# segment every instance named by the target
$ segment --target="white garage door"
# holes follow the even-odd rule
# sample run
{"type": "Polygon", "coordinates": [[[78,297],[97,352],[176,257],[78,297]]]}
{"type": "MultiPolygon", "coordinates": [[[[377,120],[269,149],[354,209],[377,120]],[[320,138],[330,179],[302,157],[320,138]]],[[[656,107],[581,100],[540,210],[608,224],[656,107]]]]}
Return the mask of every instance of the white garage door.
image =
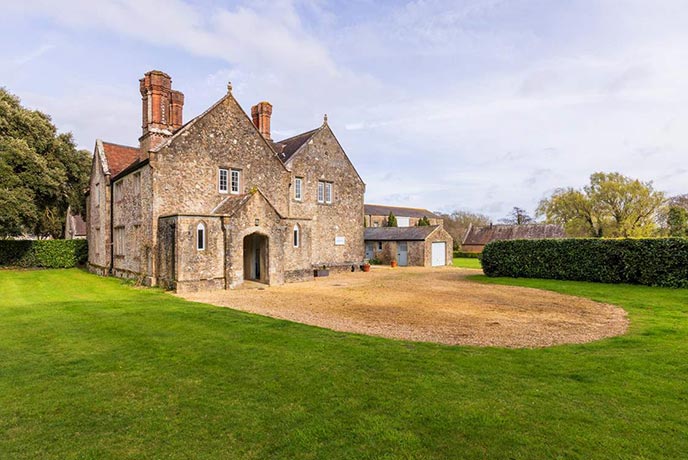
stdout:
{"type": "Polygon", "coordinates": [[[446,242],[432,242],[432,266],[442,266],[446,265],[446,242]]]}

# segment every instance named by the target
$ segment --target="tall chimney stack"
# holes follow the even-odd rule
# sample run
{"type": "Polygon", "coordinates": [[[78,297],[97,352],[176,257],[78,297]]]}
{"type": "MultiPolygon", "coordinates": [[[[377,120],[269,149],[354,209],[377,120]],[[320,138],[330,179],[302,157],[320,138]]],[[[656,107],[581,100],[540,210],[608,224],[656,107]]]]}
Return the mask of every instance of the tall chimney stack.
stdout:
{"type": "Polygon", "coordinates": [[[158,70],[153,70],[146,73],[140,81],[140,90],[142,98],[142,135],[140,139],[141,159],[147,158],[148,152],[159,145],[176,130],[182,126],[182,116],[184,97],[182,93],[171,89],[172,80],[168,74],[158,70]]]}
{"type": "Polygon", "coordinates": [[[272,111],[272,106],[269,102],[263,101],[252,107],[251,110],[252,119],[254,124],[261,134],[266,140],[271,141],[270,132],[270,123],[272,111]]]}

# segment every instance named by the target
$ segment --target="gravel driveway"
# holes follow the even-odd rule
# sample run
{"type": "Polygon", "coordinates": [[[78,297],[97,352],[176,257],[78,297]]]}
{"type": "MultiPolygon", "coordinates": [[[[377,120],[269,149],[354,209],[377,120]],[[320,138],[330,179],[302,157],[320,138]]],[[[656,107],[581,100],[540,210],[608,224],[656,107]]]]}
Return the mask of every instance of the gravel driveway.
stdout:
{"type": "Polygon", "coordinates": [[[339,274],[306,282],[274,287],[250,288],[180,295],[187,299],[336,330],[414,341],[423,341],[457,345],[493,346],[517,348],[541,347],[569,343],[583,343],[625,333],[629,322],[625,311],[619,307],[536,289],[481,284],[467,280],[465,276],[480,272],[449,267],[433,268],[403,268],[373,267],[370,273],[359,272],[339,274]]]}

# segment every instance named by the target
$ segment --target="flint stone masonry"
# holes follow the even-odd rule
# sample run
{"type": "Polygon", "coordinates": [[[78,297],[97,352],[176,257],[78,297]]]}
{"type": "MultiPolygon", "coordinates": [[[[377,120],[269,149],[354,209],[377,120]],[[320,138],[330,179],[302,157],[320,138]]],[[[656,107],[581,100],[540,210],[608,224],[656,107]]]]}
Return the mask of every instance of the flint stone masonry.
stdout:
{"type": "Polygon", "coordinates": [[[94,272],[138,279],[141,283],[184,291],[234,288],[250,278],[270,285],[311,279],[314,267],[346,269],[360,265],[364,257],[363,232],[363,196],[366,187],[326,122],[321,126],[289,141],[289,157],[279,155],[285,145],[269,140],[270,111],[263,110],[257,120],[263,135],[229,92],[205,112],[181,127],[183,95],[173,90],[169,76],[153,70],[141,81],[143,132],[138,149],[121,146],[108,150],[105,143],[97,140],[93,162],[88,209],[89,267],[94,272]],[[239,191],[235,194],[219,190],[219,169],[239,171],[239,191]],[[332,183],[333,203],[318,203],[318,181],[332,183]],[[294,197],[294,182],[297,177],[302,180],[302,198],[294,197]],[[198,249],[198,224],[204,225],[205,245],[198,249]],[[157,100],[174,112],[172,118],[157,109],[157,100]],[[334,244],[337,238],[343,239],[344,244],[334,244]]]}

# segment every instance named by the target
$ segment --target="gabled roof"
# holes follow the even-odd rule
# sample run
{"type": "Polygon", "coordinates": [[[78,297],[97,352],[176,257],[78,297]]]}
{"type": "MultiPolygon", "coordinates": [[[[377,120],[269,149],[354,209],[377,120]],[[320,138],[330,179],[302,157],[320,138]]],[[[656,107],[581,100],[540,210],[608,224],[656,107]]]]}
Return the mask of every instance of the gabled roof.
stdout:
{"type": "Polygon", "coordinates": [[[424,217],[433,218],[439,218],[439,217],[427,209],[417,208],[412,208],[391,206],[370,204],[364,204],[364,215],[388,216],[392,212],[397,217],[405,217],[420,218],[424,217]]]}
{"type": "Polygon", "coordinates": [[[297,135],[277,142],[272,142],[272,146],[280,160],[286,163],[293,155],[317,133],[322,128],[320,127],[297,135]]]}
{"type": "Polygon", "coordinates": [[[440,226],[414,226],[412,227],[375,227],[365,228],[364,235],[364,239],[367,241],[423,241],[440,226]]]}
{"type": "Polygon", "coordinates": [[[563,226],[555,224],[526,224],[524,225],[492,225],[481,227],[470,226],[463,240],[462,244],[469,245],[484,245],[492,241],[503,240],[528,239],[564,238],[565,234],[563,226]]]}
{"type": "Polygon", "coordinates": [[[249,202],[251,198],[257,195],[263,198],[266,202],[280,218],[284,218],[270,201],[260,189],[256,188],[255,191],[239,195],[230,195],[225,198],[213,209],[212,214],[228,216],[232,216],[236,213],[249,202]]]}
{"type": "Polygon", "coordinates": [[[114,177],[138,160],[140,151],[139,148],[127,146],[106,142],[102,142],[103,151],[110,175],[114,177]]]}
{"type": "Polygon", "coordinates": [[[70,219],[70,227],[72,230],[73,236],[86,236],[87,230],[86,224],[81,215],[76,215],[69,213],[66,219],[70,219]]]}

